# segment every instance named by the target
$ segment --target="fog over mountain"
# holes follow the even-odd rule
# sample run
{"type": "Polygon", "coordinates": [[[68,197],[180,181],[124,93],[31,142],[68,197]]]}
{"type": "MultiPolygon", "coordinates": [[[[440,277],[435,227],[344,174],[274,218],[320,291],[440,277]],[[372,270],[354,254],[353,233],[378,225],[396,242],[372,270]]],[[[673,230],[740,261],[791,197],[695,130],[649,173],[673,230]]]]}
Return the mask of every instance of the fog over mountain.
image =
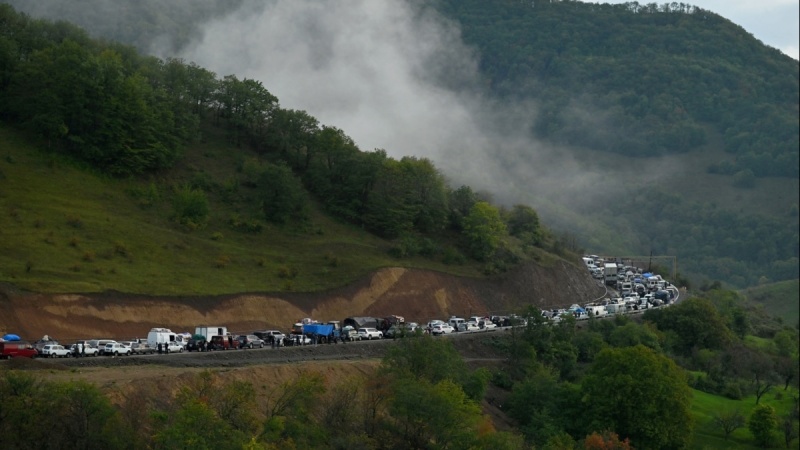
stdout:
{"type": "MultiPolygon", "coordinates": [[[[475,54],[461,42],[458,26],[411,1],[380,2],[361,0],[322,3],[309,0],[290,1],[247,2],[235,13],[203,25],[202,39],[191,43],[181,56],[223,76],[230,74],[259,80],[279,99],[283,108],[306,110],[324,124],[341,128],[366,152],[380,147],[397,159],[406,155],[431,158],[456,186],[462,184],[494,193],[496,201],[533,203],[534,196],[575,205],[577,197],[592,201],[581,194],[601,176],[578,164],[565,149],[552,148],[532,138],[529,132],[537,107],[531,103],[495,104],[480,93],[475,54]]],[[[576,108],[576,113],[590,115],[594,113],[576,108]]],[[[155,48],[154,53],[168,56],[155,48]]]]}
{"type": "MultiPolygon", "coordinates": [[[[393,157],[413,156],[431,158],[455,187],[463,184],[491,193],[494,200],[505,204],[524,203],[536,207],[546,222],[571,229],[593,227],[591,221],[579,227],[580,213],[596,208],[601,200],[638,187],[643,181],[626,177],[624,167],[602,167],[569,149],[542,142],[530,134],[538,109],[530,100],[499,103],[484,95],[477,67],[478,54],[462,42],[458,25],[442,17],[420,0],[379,1],[353,0],[326,2],[307,0],[232,0],[226,3],[215,0],[174,0],[165,4],[155,0],[142,0],[124,7],[110,0],[80,0],[67,4],[54,0],[37,1],[2,0],[33,16],[73,22],[99,37],[119,36],[144,51],[163,58],[179,57],[215,72],[219,78],[228,75],[258,80],[279,99],[282,108],[304,110],[326,125],[339,127],[365,151],[382,148],[393,157]],[[169,36],[148,32],[156,25],[171,30],[169,36]],[[191,16],[192,27],[171,20],[191,16]],[[611,178],[627,184],[605,182],[601,193],[595,186],[611,178]]],[[[599,134],[613,134],[619,132],[602,110],[592,109],[576,95],[566,110],[571,111],[575,120],[599,134]]],[[[650,164],[657,164],[661,170],[648,176],[649,184],[679,168],[666,159],[650,158],[650,164]]]]}

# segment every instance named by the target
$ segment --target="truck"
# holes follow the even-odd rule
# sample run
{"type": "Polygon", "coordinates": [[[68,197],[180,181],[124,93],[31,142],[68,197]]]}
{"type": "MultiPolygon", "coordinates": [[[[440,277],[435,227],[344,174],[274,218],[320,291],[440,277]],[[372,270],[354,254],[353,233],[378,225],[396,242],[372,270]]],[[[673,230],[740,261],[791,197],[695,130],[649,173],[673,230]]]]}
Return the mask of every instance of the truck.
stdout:
{"type": "Polygon", "coordinates": [[[221,326],[197,326],[195,329],[194,335],[200,335],[205,337],[206,341],[210,343],[212,336],[227,336],[228,332],[227,327],[221,326]]]}
{"type": "Polygon", "coordinates": [[[148,332],[147,342],[151,347],[155,348],[178,345],[177,342],[176,334],[167,328],[153,328],[148,332]]]}
{"type": "Polygon", "coordinates": [[[603,267],[604,279],[606,285],[615,285],[617,281],[618,268],[616,263],[605,263],[603,267]]]}
{"type": "Polygon", "coordinates": [[[303,326],[303,334],[312,339],[312,342],[319,343],[323,343],[332,342],[334,338],[334,325],[330,324],[307,324],[303,326]]]}

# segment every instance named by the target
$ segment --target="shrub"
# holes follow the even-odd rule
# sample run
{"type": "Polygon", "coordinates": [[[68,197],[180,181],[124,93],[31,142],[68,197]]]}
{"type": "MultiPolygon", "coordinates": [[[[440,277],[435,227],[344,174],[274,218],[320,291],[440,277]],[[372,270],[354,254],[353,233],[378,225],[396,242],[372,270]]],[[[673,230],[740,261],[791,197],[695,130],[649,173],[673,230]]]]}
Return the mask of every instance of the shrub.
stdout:
{"type": "Polygon", "coordinates": [[[223,239],[223,234],[220,232],[215,232],[211,234],[211,239],[215,241],[219,241],[223,239]]]}
{"type": "Polygon", "coordinates": [[[279,278],[286,279],[293,279],[297,276],[298,272],[296,268],[289,266],[281,266],[278,270],[277,274],[279,278]]]}
{"type": "Polygon", "coordinates": [[[340,262],[339,258],[329,251],[324,257],[330,267],[338,267],[340,263],[340,262]]]}
{"type": "Polygon", "coordinates": [[[88,251],[84,252],[82,259],[87,262],[90,262],[94,260],[96,255],[95,256],[95,252],[90,250],[86,250],[88,251]]]}
{"type": "Polygon", "coordinates": [[[74,228],[81,228],[83,227],[83,223],[80,217],[74,216],[68,216],[66,221],[68,225],[72,226],[74,228]]]}
{"type": "Polygon", "coordinates": [[[129,255],[129,251],[126,245],[123,243],[119,241],[115,241],[113,245],[114,245],[114,253],[115,253],[124,257],[130,256],[129,255]]]}
{"type": "Polygon", "coordinates": [[[206,195],[203,191],[186,186],[178,188],[173,199],[173,205],[176,220],[180,223],[193,229],[200,228],[205,222],[209,214],[209,204],[206,195]]]}
{"type": "Polygon", "coordinates": [[[216,259],[215,263],[215,267],[218,268],[224,268],[228,266],[231,261],[230,257],[226,255],[221,255],[216,259]]]}
{"type": "Polygon", "coordinates": [[[466,257],[462,254],[456,249],[451,247],[446,247],[443,252],[442,263],[450,265],[463,265],[466,261],[466,257]]]}

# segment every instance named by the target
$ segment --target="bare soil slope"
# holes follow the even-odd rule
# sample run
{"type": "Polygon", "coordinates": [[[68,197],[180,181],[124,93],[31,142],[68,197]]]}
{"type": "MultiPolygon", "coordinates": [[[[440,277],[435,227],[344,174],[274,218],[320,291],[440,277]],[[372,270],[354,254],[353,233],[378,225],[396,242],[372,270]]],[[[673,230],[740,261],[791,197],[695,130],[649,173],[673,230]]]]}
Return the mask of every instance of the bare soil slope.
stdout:
{"type": "Polygon", "coordinates": [[[475,279],[428,271],[400,268],[383,268],[357,283],[327,292],[305,293],[245,293],[220,296],[196,297],[155,297],[112,292],[100,294],[68,294],[54,295],[24,292],[7,285],[0,285],[0,333],[11,332],[33,341],[47,334],[63,341],[82,338],[105,337],[120,339],[142,337],[153,327],[166,327],[176,331],[192,331],[196,325],[222,325],[234,333],[269,328],[285,330],[300,318],[309,317],[322,321],[343,319],[352,316],[370,316],[381,317],[393,314],[403,315],[407,321],[426,322],[433,318],[444,318],[454,315],[467,316],[477,314],[507,314],[530,304],[543,308],[583,302],[602,296],[605,291],[588,274],[584,268],[560,261],[548,267],[530,263],[496,278],[475,279]]]}

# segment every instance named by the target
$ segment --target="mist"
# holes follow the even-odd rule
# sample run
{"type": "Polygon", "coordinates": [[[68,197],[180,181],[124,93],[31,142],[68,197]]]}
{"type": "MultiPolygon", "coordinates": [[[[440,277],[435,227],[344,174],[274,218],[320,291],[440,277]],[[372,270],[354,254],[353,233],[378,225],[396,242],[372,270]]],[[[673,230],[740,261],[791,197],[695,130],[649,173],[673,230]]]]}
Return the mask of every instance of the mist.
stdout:
{"type": "Polygon", "coordinates": [[[342,129],[364,152],[383,148],[392,157],[414,156],[430,158],[455,187],[465,184],[477,190],[489,191],[498,203],[538,203],[537,198],[553,202],[569,202],[573,207],[592,200],[586,197],[587,188],[602,178],[572,158],[568,149],[551,148],[529,135],[536,112],[535,103],[495,104],[481,92],[477,67],[478,55],[462,43],[458,26],[411,1],[378,2],[367,0],[327,1],[295,0],[262,2],[246,1],[237,12],[204,25],[201,39],[189,45],[180,56],[222,76],[232,74],[261,81],[270,92],[278,97],[282,108],[304,110],[324,124],[342,129]]]}
{"type": "MultiPolygon", "coordinates": [[[[507,205],[522,203],[536,207],[545,222],[575,231],[596,226],[584,217],[607,199],[638,188],[642,182],[630,178],[628,164],[609,165],[595,157],[539,140],[530,133],[538,112],[536,104],[529,100],[498,102],[485,93],[478,71],[479,53],[463,44],[458,24],[442,17],[418,0],[346,0],[323,2],[316,0],[241,0],[222,2],[215,0],[173,0],[165,4],[155,0],[144,0],[129,5],[123,12],[113,0],[85,0],[67,3],[56,0],[27,1],[4,0],[33,15],[73,21],[99,37],[119,35],[142,51],[164,58],[179,57],[215,72],[218,78],[228,75],[259,80],[280,102],[281,108],[304,110],[324,124],[342,129],[364,152],[382,148],[392,157],[412,156],[430,158],[454,187],[465,185],[489,194],[496,203],[507,205]],[[188,16],[200,21],[190,28],[178,21],[171,35],[157,36],[139,28],[153,21],[163,25],[188,16]]],[[[576,122],[600,135],[618,133],[606,113],[593,108],[577,94],[567,109],[576,122]]],[[[676,167],[671,162],[651,161],[663,170],[647,175],[650,184],[676,167]]]]}

